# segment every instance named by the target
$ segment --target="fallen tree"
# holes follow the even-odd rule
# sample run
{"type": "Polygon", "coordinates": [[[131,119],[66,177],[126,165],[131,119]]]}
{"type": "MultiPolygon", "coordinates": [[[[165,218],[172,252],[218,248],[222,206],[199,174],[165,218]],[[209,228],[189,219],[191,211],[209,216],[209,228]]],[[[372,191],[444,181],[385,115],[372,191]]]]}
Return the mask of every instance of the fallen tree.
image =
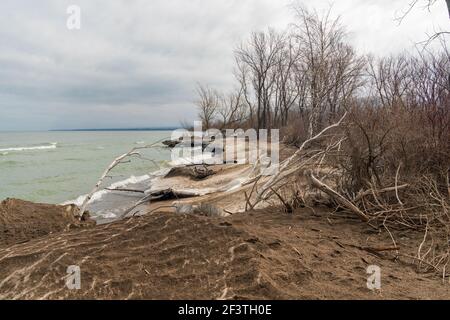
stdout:
{"type": "Polygon", "coordinates": [[[153,148],[160,143],[166,139],[161,139],[151,144],[143,146],[132,148],[129,152],[125,153],[114,159],[112,163],[107,167],[89,194],[87,194],[80,207],[79,216],[81,220],[86,212],[87,206],[91,200],[94,194],[99,191],[104,181],[108,176],[111,171],[116,167],[121,164],[128,163],[130,157],[139,157],[151,161],[155,163],[152,159],[148,159],[143,157],[139,151],[145,149],[153,148]]]}
{"type": "Polygon", "coordinates": [[[213,170],[209,169],[207,165],[189,165],[185,166],[180,166],[171,168],[169,172],[167,173],[165,177],[169,178],[170,177],[182,176],[189,177],[192,179],[197,180],[201,180],[206,178],[214,174],[213,170]]]}

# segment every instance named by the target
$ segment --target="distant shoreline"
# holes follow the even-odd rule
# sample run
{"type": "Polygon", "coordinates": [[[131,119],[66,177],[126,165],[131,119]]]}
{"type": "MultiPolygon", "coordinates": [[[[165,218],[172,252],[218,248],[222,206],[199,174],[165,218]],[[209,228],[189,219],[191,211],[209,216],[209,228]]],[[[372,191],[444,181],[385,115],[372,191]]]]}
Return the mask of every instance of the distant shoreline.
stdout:
{"type": "Polygon", "coordinates": [[[160,128],[108,128],[102,129],[98,128],[82,129],[55,129],[49,130],[47,131],[54,132],[70,132],[91,131],[170,131],[175,130],[180,128],[178,127],[162,127],[160,128]]]}

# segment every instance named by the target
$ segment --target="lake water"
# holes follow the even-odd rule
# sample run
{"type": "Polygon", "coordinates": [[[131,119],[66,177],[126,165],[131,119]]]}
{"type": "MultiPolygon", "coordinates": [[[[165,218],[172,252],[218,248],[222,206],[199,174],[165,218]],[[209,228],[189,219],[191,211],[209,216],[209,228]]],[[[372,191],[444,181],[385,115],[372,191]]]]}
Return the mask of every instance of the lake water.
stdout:
{"type": "MultiPolygon", "coordinates": [[[[57,204],[77,198],[82,195],[89,193],[107,166],[118,156],[129,151],[131,148],[152,143],[165,138],[170,138],[171,131],[72,131],[56,132],[0,132],[0,200],[9,197],[13,197],[31,201],[57,204]]],[[[130,163],[123,164],[112,171],[112,177],[106,180],[107,185],[116,182],[126,180],[132,181],[166,166],[170,160],[170,150],[161,148],[143,151],[144,159],[133,158],[130,163]]]]}

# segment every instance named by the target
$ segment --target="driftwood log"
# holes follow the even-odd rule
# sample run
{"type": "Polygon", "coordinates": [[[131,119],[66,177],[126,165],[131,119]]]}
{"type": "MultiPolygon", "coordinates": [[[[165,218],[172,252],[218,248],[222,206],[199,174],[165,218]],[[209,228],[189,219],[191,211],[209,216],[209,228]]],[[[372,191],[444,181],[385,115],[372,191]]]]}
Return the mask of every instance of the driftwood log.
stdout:
{"type": "MultiPolygon", "coordinates": [[[[274,189],[276,185],[286,179],[287,176],[296,172],[300,172],[301,166],[293,166],[298,160],[301,154],[308,145],[323,136],[325,133],[334,128],[339,127],[347,115],[347,111],[340,119],[339,121],[325,128],[314,136],[311,137],[304,141],[300,147],[296,150],[294,154],[282,162],[280,163],[278,172],[273,175],[256,193],[256,198],[253,204],[250,203],[251,193],[252,195],[254,187],[248,196],[246,196],[247,200],[248,208],[253,209],[260,202],[266,200],[274,189]]],[[[254,179],[255,187],[258,180],[254,179]]]]}
{"type": "Polygon", "coordinates": [[[189,177],[192,179],[196,180],[200,180],[205,179],[205,178],[214,174],[214,171],[210,169],[207,166],[203,165],[193,165],[189,166],[185,166],[175,167],[171,168],[169,172],[167,173],[165,177],[169,178],[170,177],[175,177],[180,176],[189,177]]]}
{"type": "Polygon", "coordinates": [[[173,148],[181,142],[180,140],[166,140],[162,142],[162,144],[170,148],[173,148]]]}
{"type": "Polygon", "coordinates": [[[201,145],[203,151],[204,150],[205,150],[211,142],[200,140],[202,141],[197,142],[193,139],[187,139],[183,140],[166,140],[161,143],[170,148],[180,147],[189,148],[193,148],[201,145]],[[188,141],[191,140],[190,142],[188,141]]]}
{"type": "Polygon", "coordinates": [[[102,185],[104,180],[115,167],[121,164],[128,162],[127,158],[135,156],[141,157],[140,150],[151,148],[155,147],[155,146],[164,140],[159,140],[151,144],[139,147],[132,148],[129,152],[125,153],[114,159],[112,163],[107,167],[98,181],[92,190],[85,198],[80,208],[80,220],[86,212],[87,206],[95,193],[100,190],[101,185],[102,185]]]}
{"type": "Polygon", "coordinates": [[[150,190],[146,190],[145,193],[146,195],[143,197],[121,215],[122,218],[127,215],[136,208],[141,205],[145,203],[149,203],[153,201],[160,201],[185,198],[193,197],[201,195],[195,191],[185,190],[175,190],[171,188],[164,188],[166,189],[150,190]]]}
{"type": "Polygon", "coordinates": [[[337,202],[347,209],[354,213],[364,222],[368,222],[369,220],[368,216],[362,212],[359,208],[350,201],[340,194],[314,176],[311,170],[306,170],[305,174],[309,181],[312,186],[320,190],[325,193],[331,197],[337,202]]]}

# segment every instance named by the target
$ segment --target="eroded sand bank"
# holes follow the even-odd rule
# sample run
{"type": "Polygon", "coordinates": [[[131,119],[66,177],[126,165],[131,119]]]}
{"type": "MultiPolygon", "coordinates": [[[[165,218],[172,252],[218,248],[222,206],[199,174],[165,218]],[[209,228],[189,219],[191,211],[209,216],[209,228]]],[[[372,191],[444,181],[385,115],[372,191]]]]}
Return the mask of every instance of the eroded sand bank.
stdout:
{"type": "MultiPolygon", "coordinates": [[[[291,215],[268,203],[261,209],[242,212],[245,205],[244,192],[253,186],[244,182],[252,178],[253,165],[212,165],[213,174],[201,180],[186,176],[158,177],[151,188],[203,191],[203,195],[180,199],[171,199],[144,204],[135,209],[139,213],[116,222],[93,226],[91,222],[80,223],[74,218],[75,210],[72,206],[41,205],[10,199],[1,204],[2,227],[18,237],[0,238],[0,299],[298,299],[450,299],[450,288],[436,273],[420,273],[415,264],[402,258],[394,259],[390,252],[374,253],[366,249],[392,243],[389,234],[376,232],[366,224],[352,219],[344,219],[329,209],[321,207],[296,209],[291,215]],[[372,291],[367,288],[367,268],[371,265],[379,265],[382,271],[382,290],[372,291]],[[76,290],[66,287],[67,267],[76,265],[81,269],[81,288],[76,290]]],[[[402,254],[413,256],[424,235],[410,230],[395,235],[402,254]]]]}

